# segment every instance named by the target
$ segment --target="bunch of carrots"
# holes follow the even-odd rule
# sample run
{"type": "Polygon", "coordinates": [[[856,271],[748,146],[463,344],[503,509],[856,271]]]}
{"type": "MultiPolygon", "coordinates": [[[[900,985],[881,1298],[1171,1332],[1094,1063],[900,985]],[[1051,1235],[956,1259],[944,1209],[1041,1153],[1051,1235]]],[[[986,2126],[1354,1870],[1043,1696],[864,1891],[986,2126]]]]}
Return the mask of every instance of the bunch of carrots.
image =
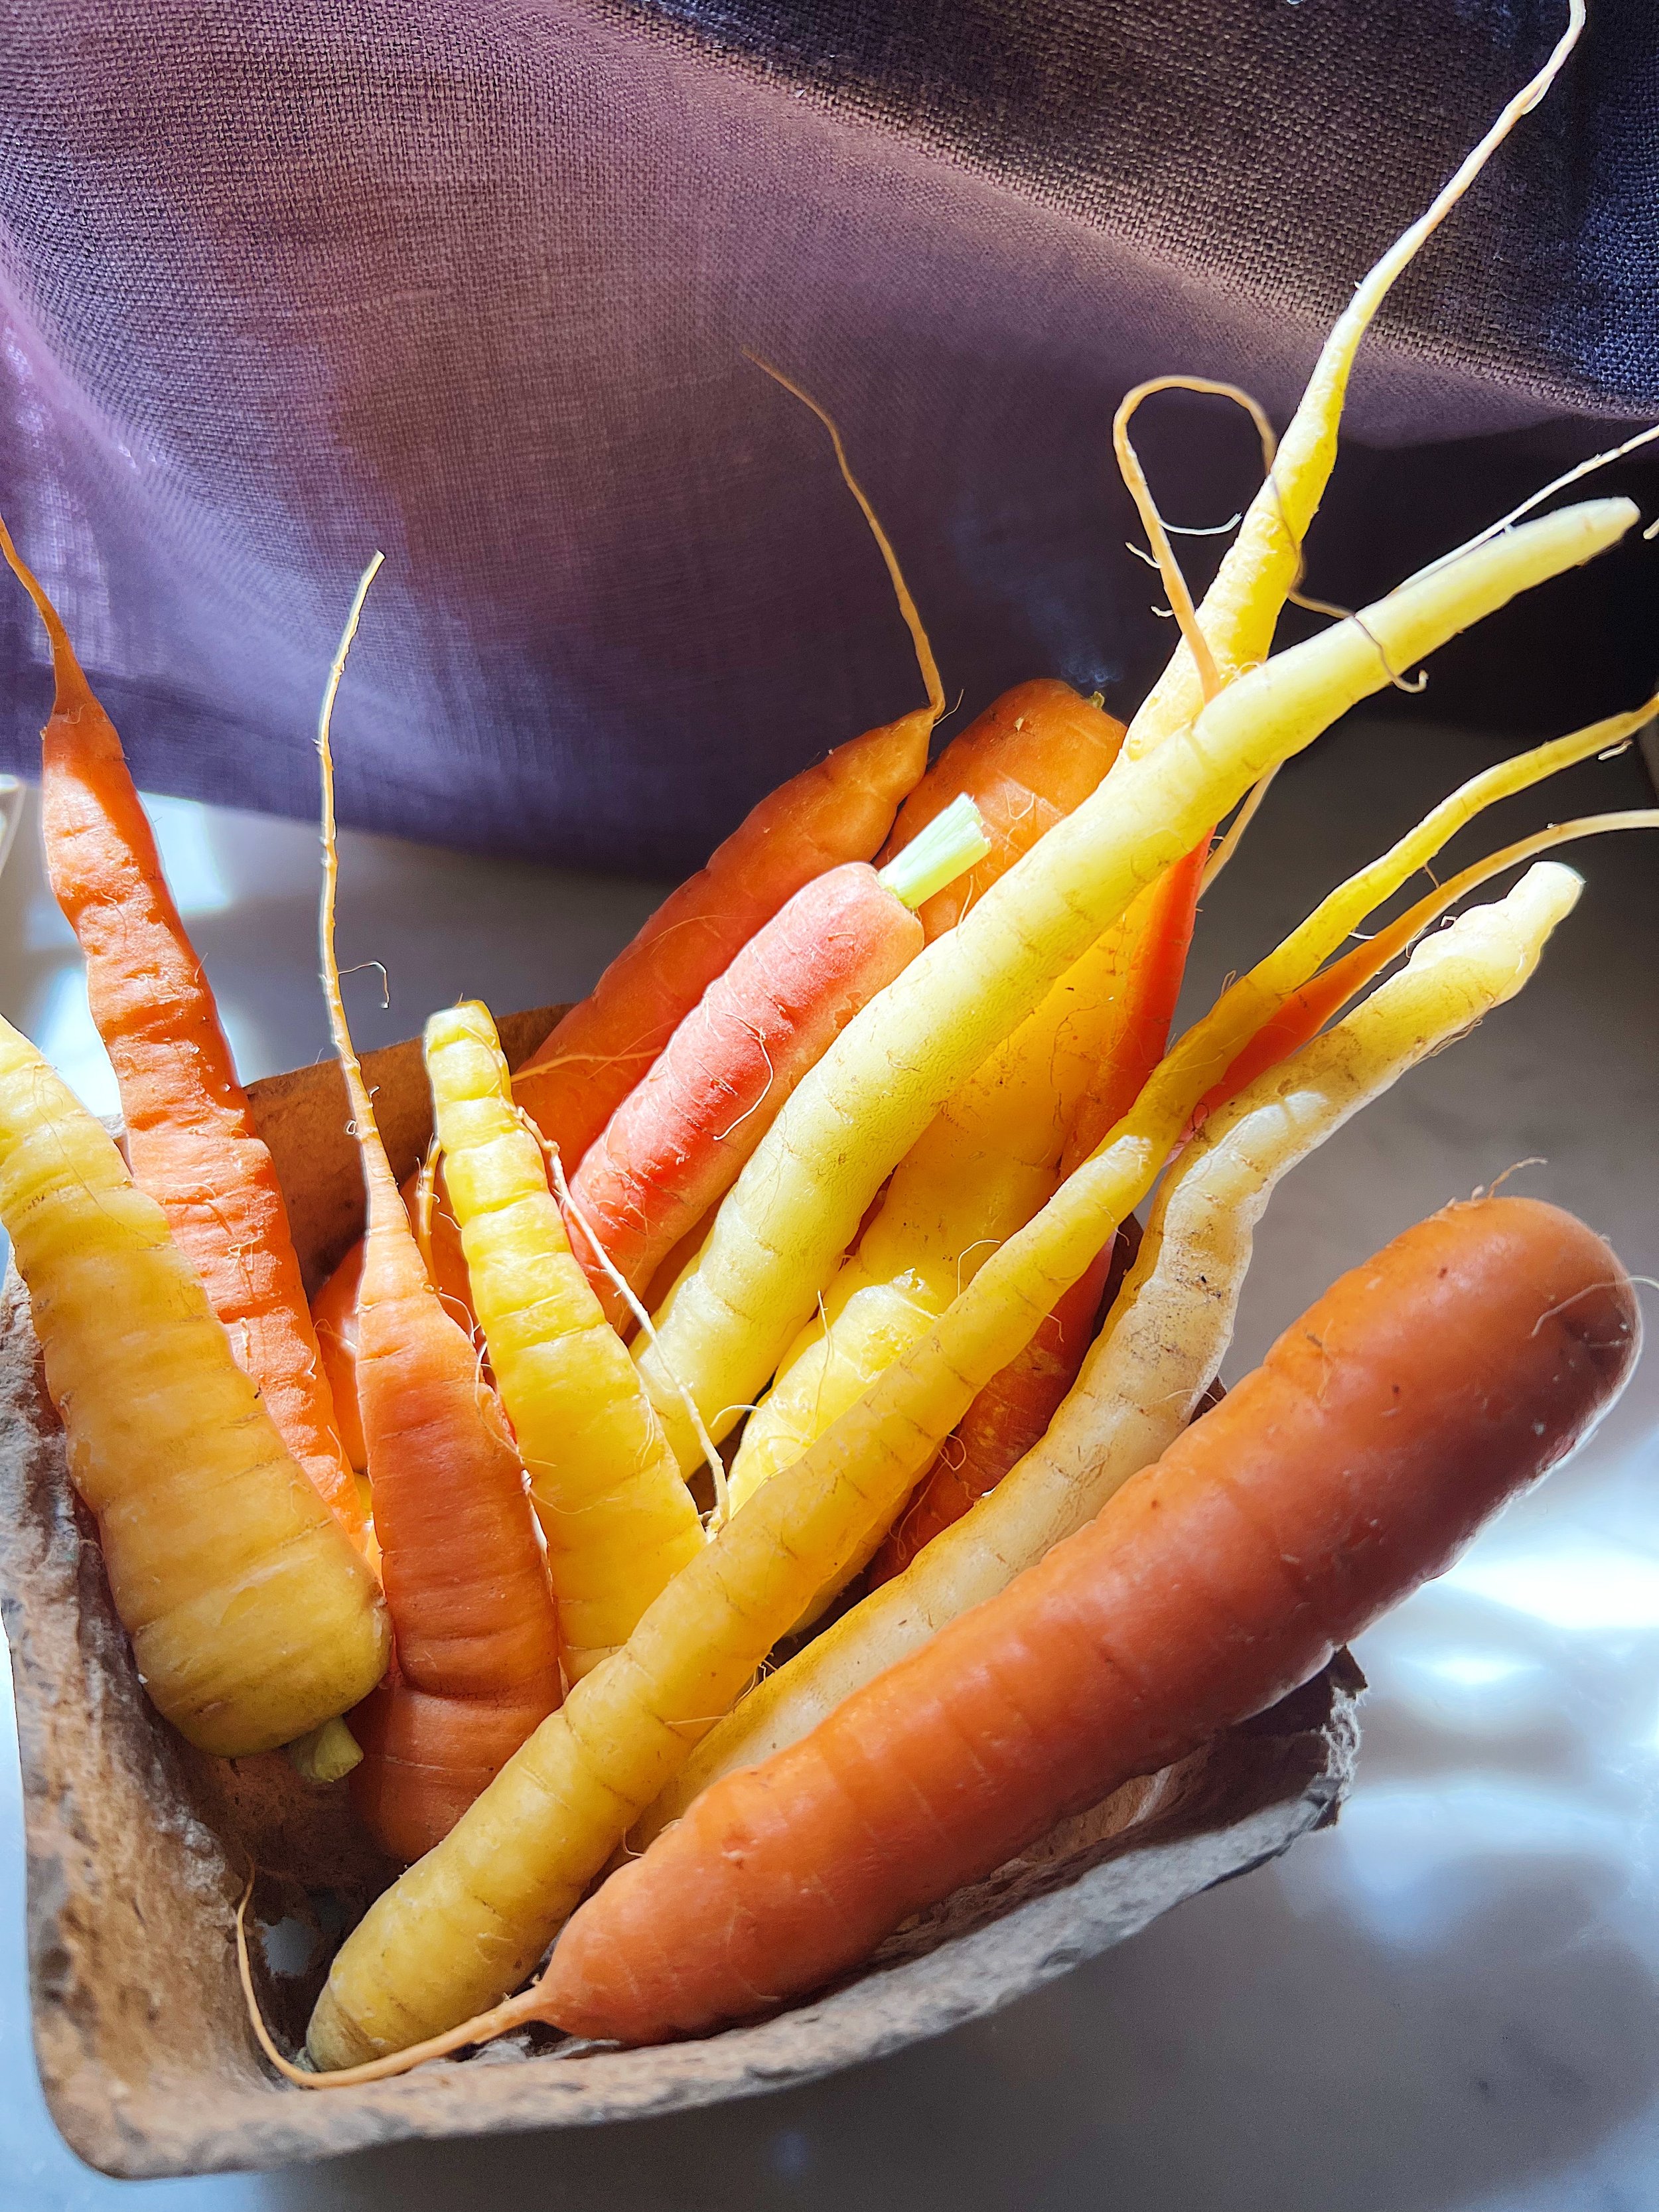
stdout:
{"type": "Polygon", "coordinates": [[[253,2021],[273,2065],[308,2087],[373,2079],[532,2020],[624,2042],[701,2032],[776,2006],[859,1963],[892,1929],[1132,1776],[1153,1771],[1294,1687],[1578,1441],[1623,1385],[1640,1336],[1630,1280],[1600,1237],[1547,1205],[1489,1197],[1437,1213],[1335,1286],[1230,1395],[1215,1388],[1258,1218],[1277,1180],[1371,1098],[1522,988],[1580,888],[1548,848],[1659,815],[1591,816],[1488,854],[1345,954],[1344,944],[1486,806],[1627,740],[1653,701],[1478,775],[1343,885],[1170,1043],[1198,902],[1282,762],[1470,623],[1620,539],[1636,511],[1611,499],[1504,523],[1297,647],[1271,649],[1331,467],[1349,368],[1388,288],[1561,66],[1583,23],[1580,0],[1553,58],[1354,295],[1277,451],[1262,421],[1267,477],[1202,604],[1194,605],[1129,443],[1127,398],[1116,439],[1183,641],[1128,728],[1057,681],[1018,686],[927,761],[945,696],[918,611],[826,416],[913,635],[927,703],[855,738],[766,798],[515,1072],[482,1004],[434,1013],[424,1033],[434,1151],[400,1190],[349,1036],[335,962],[331,710],[377,561],[364,575],[327,683],[321,720],[325,990],[365,1180],[365,1234],[308,1310],[283,1202],[120,750],[54,609],[1,527],[0,545],[47,626],[57,688],[41,761],[46,855],[122,1092],[124,1152],[17,1033],[0,1024],[0,1194],[70,1452],[149,1697],[191,1742],[226,1757],[281,1748],[315,1782],[343,1784],[401,1875],[340,1948],[297,2063],[253,2021]],[[1525,864],[1509,894],[1426,933],[1481,884],[1525,864]]]}

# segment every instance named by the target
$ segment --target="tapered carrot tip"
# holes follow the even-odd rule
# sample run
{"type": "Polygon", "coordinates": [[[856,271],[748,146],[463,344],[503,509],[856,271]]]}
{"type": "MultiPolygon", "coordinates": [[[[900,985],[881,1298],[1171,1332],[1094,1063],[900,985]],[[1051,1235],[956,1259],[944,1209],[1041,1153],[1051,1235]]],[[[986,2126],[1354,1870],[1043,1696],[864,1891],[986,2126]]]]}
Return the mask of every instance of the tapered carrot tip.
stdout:
{"type": "Polygon", "coordinates": [[[1075,1536],[843,1703],[808,1736],[757,1765],[728,1773],[579,1911],[556,1945],[539,1995],[539,2014],[570,2032],[632,2043],[655,2042],[765,2012],[854,1966],[906,1918],[1006,1863],[1054,1822],[1276,1702],[1400,1598],[1444,1568],[1493,1510],[1565,1457],[1613,1401],[1635,1362],[1641,1326],[1631,1281],[1606,1243],[1567,1212],[1534,1200],[1499,1197],[1445,1208],[1335,1284],[1277,1343],[1263,1364],[1075,1536]]]}

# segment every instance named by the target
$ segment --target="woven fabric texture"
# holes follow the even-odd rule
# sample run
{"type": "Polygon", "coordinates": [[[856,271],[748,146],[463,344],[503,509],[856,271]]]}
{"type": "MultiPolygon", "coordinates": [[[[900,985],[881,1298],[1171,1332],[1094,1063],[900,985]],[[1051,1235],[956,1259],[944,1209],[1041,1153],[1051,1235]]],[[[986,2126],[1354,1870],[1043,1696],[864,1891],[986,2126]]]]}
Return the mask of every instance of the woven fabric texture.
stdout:
{"type": "MultiPolygon", "coordinates": [[[[345,818],[436,840],[670,874],[697,861],[764,787],[921,693],[880,565],[811,419],[744,358],[745,347],[775,360],[836,411],[968,711],[1022,676],[1055,672],[1131,708],[1170,642],[1109,461],[1110,411],[1135,380],[1180,368],[1246,382],[1282,420],[1330,318],[1370,260],[1424,204],[1560,31],[1564,0],[0,0],[0,507],[62,606],[146,786],[303,816],[315,811],[314,703],[354,575],[374,545],[387,552],[338,721],[345,818]]],[[[1650,0],[1591,0],[1592,27],[1567,72],[1402,284],[1364,358],[1340,477],[1312,546],[1312,589],[1351,604],[1510,505],[1544,474],[1659,411],[1659,12],[1650,0]]],[[[1442,659],[1419,713],[1480,712],[1534,728],[1623,702],[1654,673],[1659,550],[1625,552],[1442,659]]],[[[1252,489],[1253,437],[1225,407],[1178,397],[1146,411],[1143,447],[1168,514],[1184,525],[1223,522],[1252,489]]],[[[0,766],[30,768],[47,693],[40,630],[19,593],[0,593],[0,766]]]]}

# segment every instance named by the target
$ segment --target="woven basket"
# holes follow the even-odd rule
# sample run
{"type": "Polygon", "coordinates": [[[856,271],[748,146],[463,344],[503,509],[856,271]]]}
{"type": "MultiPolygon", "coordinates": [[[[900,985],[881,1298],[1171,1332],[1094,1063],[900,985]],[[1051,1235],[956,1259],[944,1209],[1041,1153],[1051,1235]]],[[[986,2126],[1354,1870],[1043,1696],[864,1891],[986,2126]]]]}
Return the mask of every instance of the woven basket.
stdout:
{"type": "MultiPolygon", "coordinates": [[[[106,2173],[135,2178],[265,2167],[394,2141],[589,2124],[704,2105],[801,2082],[928,2037],[1000,2007],[1130,1936],[1180,1900],[1270,1858],[1334,1814],[1353,1768],[1358,1674],[1346,1656],[1280,1705],[1162,1775],[1133,1784],[897,1934],[857,1976],[763,2023],[657,2050],[616,2051],[531,2031],[473,2057],[368,2087],[309,2095],[274,2079],[249,2033],[235,1972],[232,1914],[251,1862],[260,1869],[254,1911],[265,1932],[264,2002],[279,2032],[296,2040],[339,1936],[392,1874],[355,1822],[345,1791],[304,1784],[279,1755],[216,1762],[186,1747],[146,1703],[107,1593],[95,1531],[70,1493],[61,1431],[46,1396],[25,1293],[14,1272],[0,1304],[0,1582],[15,1688],[28,1857],[28,1949],[36,2048],[47,2102],[70,2147],[106,2173]]],[[[287,1194],[307,1283],[315,1286],[361,1227],[361,1185],[337,1069],[328,1063],[254,1085],[251,1096],[287,1194]]],[[[423,1150],[430,1123],[417,1046],[376,1054],[368,1064],[393,1165],[401,1176],[423,1150]]],[[[550,1008],[503,1024],[508,1058],[522,1059],[550,1029],[550,1008]]]]}

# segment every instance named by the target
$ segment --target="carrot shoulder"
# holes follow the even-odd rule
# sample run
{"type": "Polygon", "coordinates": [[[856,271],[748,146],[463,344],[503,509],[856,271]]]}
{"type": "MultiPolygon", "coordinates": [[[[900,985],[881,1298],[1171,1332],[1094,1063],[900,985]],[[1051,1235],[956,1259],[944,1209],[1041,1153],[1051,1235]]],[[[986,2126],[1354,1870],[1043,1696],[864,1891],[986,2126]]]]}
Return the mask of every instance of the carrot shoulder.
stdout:
{"type": "Polygon", "coordinates": [[[258,1132],[235,1072],[208,981],[167,887],[153,832],[130,775],[117,732],[85,680],[61,621],[0,526],[0,548],[33,599],[51,638],[57,694],[43,737],[41,800],[49,880],[85,956],[90,1012],[117,1076],[134,1181],[157,1201],[285,1443],[347,1531],[361,1540],[365,1525],[355,1481],[340,1436],[272,1159],[258,1132]]]}
{"type": "Polygon", "coordinates": [[[959,796],[972,797],[986,825],[989,850],[975,867],[935,893],[918,908],[929,942],[944,933],[1056,822],[1075,810],[1103,781],[1123,744],[1124,726],[1062,681],[1042,678],[1019,684],[1003,694],[952,739],[902,807],[878,860],[889,861],[959,796]]]}
{"type": "Polygon", "coordinates": [[[1400,1597],[1444,1567],[1489,1516],[1568,1452],[1623,1387],[1639,1343],[1639,1315],[1628,1279],[1607,1245],[1571,1216],[1534,1200],[1498,1198],[1449,1208],[1416,1227],[1337,1284],[1278,1341],[1267,1361],[1074,1538],[851,1699],[799,1744],[718,1784],[641,1858],[621,1869],[565,1929],[539,1993],[538,2015],[579,2034],[647,2043],[764,2011],[856,1962],[905,1917],[999,1866],[1062,1816],[1180,1757],[1286,1693],[1400,1597]]]}

